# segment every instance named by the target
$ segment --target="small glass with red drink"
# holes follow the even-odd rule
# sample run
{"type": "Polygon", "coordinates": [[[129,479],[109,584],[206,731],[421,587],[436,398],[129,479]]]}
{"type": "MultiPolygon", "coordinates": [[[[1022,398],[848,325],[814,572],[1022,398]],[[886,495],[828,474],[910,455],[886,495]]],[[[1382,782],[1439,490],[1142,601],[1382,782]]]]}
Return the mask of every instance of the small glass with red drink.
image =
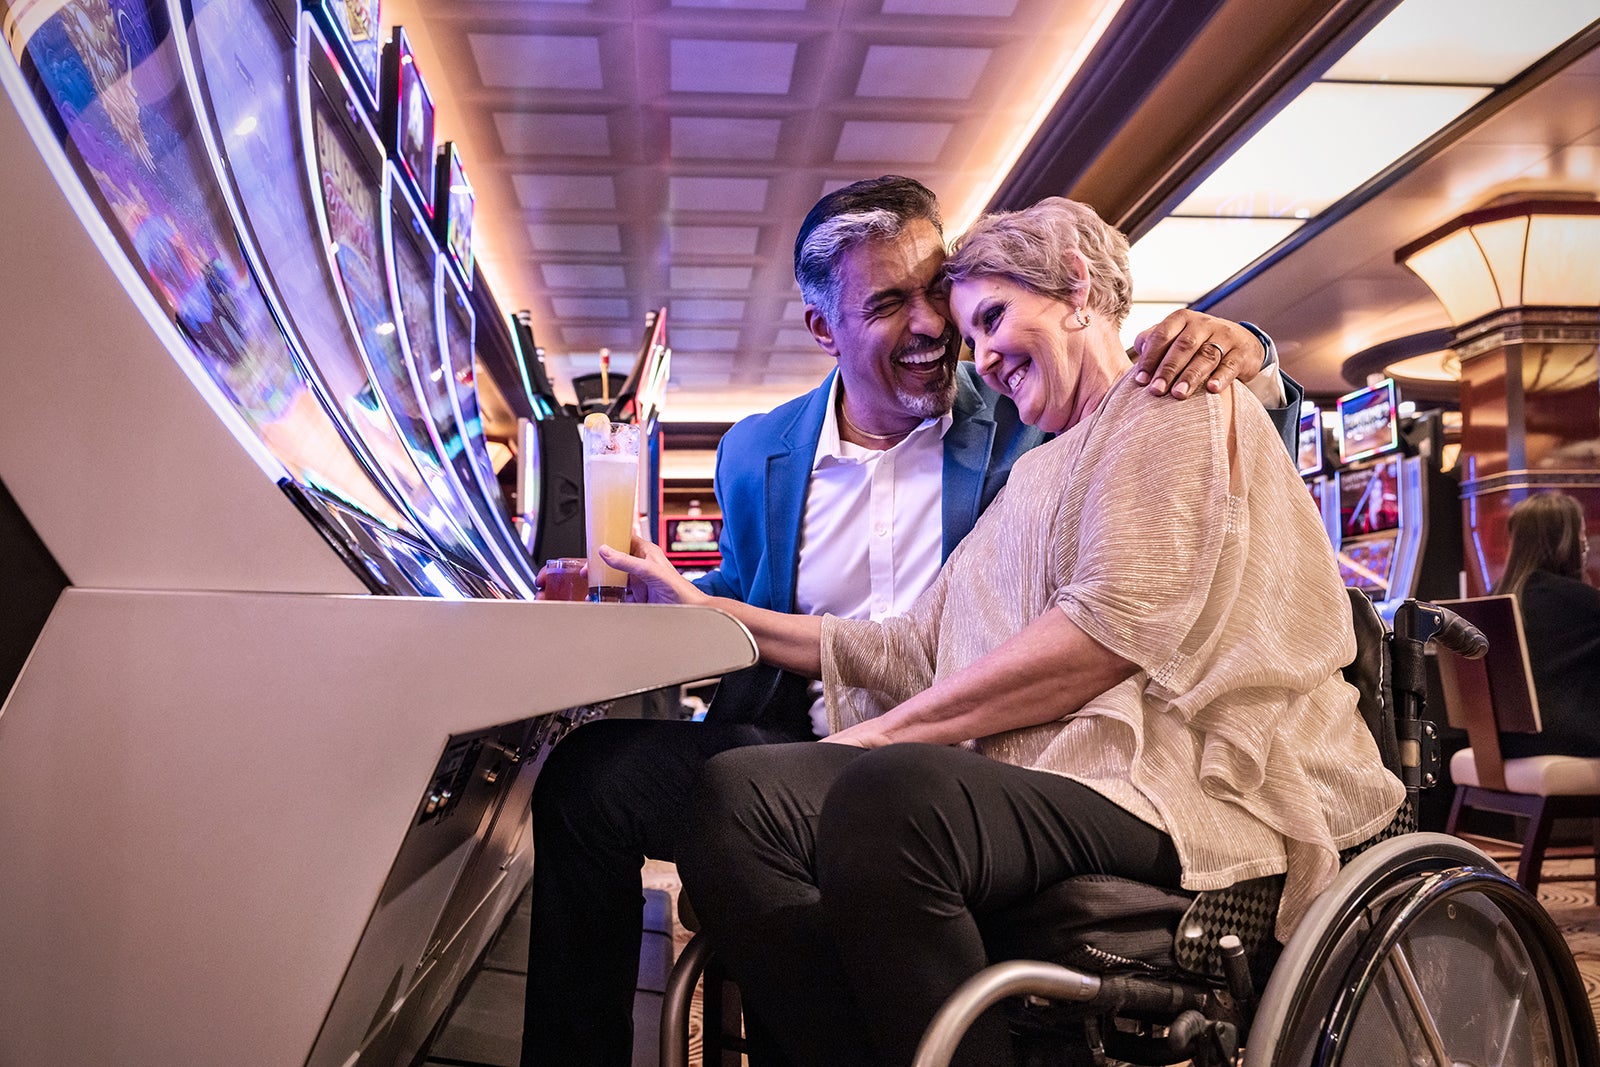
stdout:
{"type": "Polygon", "coordinates": [[[549,560],[543,569],[543,585],[539,600],[587,601],[589,597],[588,581],[584,570],[588,559],[581,558],[554,558],[549,560]]]}

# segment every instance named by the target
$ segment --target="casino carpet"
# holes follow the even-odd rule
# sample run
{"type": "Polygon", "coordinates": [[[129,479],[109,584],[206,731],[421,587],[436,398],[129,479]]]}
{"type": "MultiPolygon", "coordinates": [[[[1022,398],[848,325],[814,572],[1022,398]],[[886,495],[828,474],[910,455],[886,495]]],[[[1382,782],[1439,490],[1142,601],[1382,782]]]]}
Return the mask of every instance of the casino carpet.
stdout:
{"type": "MultiPolygon", "coordinates": [[[[1596,1016],[1600,1018],[1600,909],[1595,899],[1594,860],[1587,859],[1547,861],[1538,896],[1565,938],[1575,958],[1596,1016]]],[[[646,886],[668,890],[676,897],[679,886],[671,865],[650,863],[646,872],[646,886]]],[[[702,1067],[700,1048],[700,993],[697,989],[691,1025],[690,1067],[702,1067]]],[[[693,934],[674,923],[676,945],[680,951],[693,934]]],[[[1510,873],[1515,873],[1513,860],[1502,860],[1510,873]]]]}
{"type": "Polygon", "coordinates": [[[1554,881],[1542,880],[1538,890],[1539,899],[1561,931],[1576,961],[1596,1016],[1600,1019],[1600,907],[1596,904],[1593,859],[1546,861],[1543,878],[1568,876],[1571,880],[1554,881]]]}

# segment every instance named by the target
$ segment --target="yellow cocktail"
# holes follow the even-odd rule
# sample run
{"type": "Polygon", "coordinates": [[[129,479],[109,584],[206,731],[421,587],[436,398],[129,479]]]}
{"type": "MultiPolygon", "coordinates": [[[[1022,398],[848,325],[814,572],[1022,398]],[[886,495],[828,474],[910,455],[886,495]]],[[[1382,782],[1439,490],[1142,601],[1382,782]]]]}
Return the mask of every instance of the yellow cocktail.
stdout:
{"type": "Polygon", "coordinates": [[[598,553],[599,546],[605,544],[625,554],[629,551],[637,508],[639,461],[639,434],[637,425],[610,422],[592,415],[583,427],[586,526],[590,599],[606,602],[621,601],[626,590],[627,575],[602,563],[598,553]]]}

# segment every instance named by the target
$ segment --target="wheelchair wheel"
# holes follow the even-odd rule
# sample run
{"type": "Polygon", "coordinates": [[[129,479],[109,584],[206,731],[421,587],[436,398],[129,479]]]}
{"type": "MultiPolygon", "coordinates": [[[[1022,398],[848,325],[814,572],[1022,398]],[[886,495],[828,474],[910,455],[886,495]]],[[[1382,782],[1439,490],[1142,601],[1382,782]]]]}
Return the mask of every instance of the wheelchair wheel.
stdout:
{"type": "Polygon", "coordinates": [[[1434,834],[1412,834],[1378,845],[1350,863],[1318,901],[1286,949],[1270,981],[1247,1044],[1246,1064],[1277,1067],[1335,1067],[1340,1064],[1406,1064],[1418,1067],[1560,1067],[1600,1062],[1591,1013],[1582,982],[1563,940],[1533,896],[1502,874],[1483,853],[1456,839],[1434,834]]]}

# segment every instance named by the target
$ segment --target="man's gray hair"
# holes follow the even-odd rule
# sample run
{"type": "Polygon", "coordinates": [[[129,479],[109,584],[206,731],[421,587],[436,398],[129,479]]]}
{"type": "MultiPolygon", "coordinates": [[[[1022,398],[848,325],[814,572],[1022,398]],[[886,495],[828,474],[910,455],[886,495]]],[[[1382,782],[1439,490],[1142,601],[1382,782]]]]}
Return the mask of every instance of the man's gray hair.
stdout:
{"type": "Polygon", "coordinates": [[[904,230],[907,220],[886,209],[882,208],[834,216],[819,224],[807,237],[800,251],[798,276],[803,301],[818,308],[830,323],[837,322],[839,279],[833,268],[841,255],[853,247],[870,240],[892,240],[904,230]]]}
{"type": "Polygon", "coordinates": [[[942,224],[938,203],[933,193],[919,182],[902,176],[888,175],[856,182],[826,194],[810,209],[798,232],[794,247],[794,273],[806,303],[819,309],[832,324],[837,322],[839,286],[834,274],[840,255],[866,240],[890,240],[899,236],[911,221],[926,219],[942,237],[942,224]]]}

